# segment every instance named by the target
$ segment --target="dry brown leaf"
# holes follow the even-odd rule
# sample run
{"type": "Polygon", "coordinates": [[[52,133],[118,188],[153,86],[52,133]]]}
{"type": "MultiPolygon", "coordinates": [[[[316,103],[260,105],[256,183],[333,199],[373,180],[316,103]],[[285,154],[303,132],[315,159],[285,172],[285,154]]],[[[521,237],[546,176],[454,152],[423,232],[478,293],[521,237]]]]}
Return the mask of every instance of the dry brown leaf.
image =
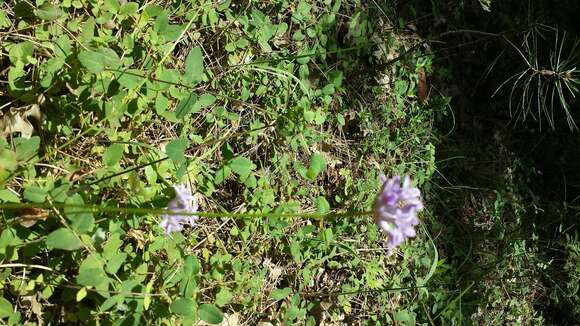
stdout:
{"type": "Polygon", "coordinates": [[[143,231],[134,229],[132,229],[127,232],[127,237],[133,240],[135,240],[137,249],[142,250],[144,249],[146,243],[145,234],[143,231]]]}
{"type": "Polygon", "coordinates": [[[27,228],[29,228],[36,224],[38,221],[43,220],[43,221],[47,219],[49,215],[49,210],[40,208],[24,208],[17,211],[17,220],[19,224],[27,228]]]}
{"type": "Polygon", "coordinates": [[[39,122],[43,122],[43,117],[38,104],[33,104],[26,107],[20,108],[12,108],[1,117],[0,118],[0,130],[4,138],[14,133],[20,133],[22,138],[30,138],[34,131],[34,127],[30,121],[31,116],[39,122]]]}

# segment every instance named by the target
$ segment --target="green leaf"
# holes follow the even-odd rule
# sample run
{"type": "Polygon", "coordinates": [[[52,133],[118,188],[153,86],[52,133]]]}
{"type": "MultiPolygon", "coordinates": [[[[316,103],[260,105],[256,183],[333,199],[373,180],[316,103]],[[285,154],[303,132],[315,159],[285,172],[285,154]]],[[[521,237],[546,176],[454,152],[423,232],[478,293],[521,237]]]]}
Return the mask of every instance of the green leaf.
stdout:
{"type": "Polygon", "coordinates": [[[52,4],[48,2],[45,2],[34,11],[35,15],[39,18],[43,20],[51,21],[56,19],[63,15],[64,14],[62,10],[56,5],[52,4]]]}
{"type": "Polygon", "coordinates": [[[202,95],[201,95],[198,101],[200,107],[208,107],[212,105],[216,100],[216,97],[210,94],[204,94],[202,95]]]}
{"type": "Polygon", "coordinates": [[[231,173],[231,169],[228,165],[224,166],[215,172],[214,181],[215,184],[218,185],[222,183],[228,178],[231,173]]]}
{"type": "Polygon", "coordinates": [[[145,12],[151,17],[155,17],[162,13],[164,10],[165,9],[161,6],[157,4],[150,4],[145,8],[145,12]]]}
{"type": "Polygon", "coordinates": [[[11,21],[8,17],[5,10],[1,9],[0,10],[0,28],[4,28],[12,26],[12,22],[11,21]]]}
{"type": "Polygon", "coordinates": [[[330,210],[330,205],[326,199],[325,197],[319,196],[317,199],[317,211],[322,214],[328,213],[330,210]]]}
{"type": "Polygon", "coordinates": [[[216,100],[215,96],[214,96],[210,94],[202,94],[194,106],[193,111],[194,112],[199,112],[201,109],[212,105],[216,100]]]}
{"type": "Polygon", "coordinates": [[[397,80],[395,83],[395,91],[398,95],[403,96],[405,96],[406,93],[408,88],[408,84],[406,81],[402,80],[397,80]]]}
{"type": "Polygon", "coordinates": [[[70,220],[73,227],[75,229],[80,233],[85,233],[93,229],[94,223],[94,218],[92,212],[82,207],[85,203],[81,195],[79,194],[74,194],[66,199],[65,203],[70,206],[65,207],[64,212],[68,220],[70,220]]]}
{"type": "Polygon", "coordinates": [[[121,295],[116,295],[108,298],[101,304],[100,309],[102,311],[106,311],[108,310],[119,303],[124,301],[124,297],[121,295]]]}
{"type": "Polygon", "coordinates": [[[232,301],[233,295],[228,289],[224,288],[222,288],[216,295],[216,299],[215,304],[220,307],[222,307],[226,305],[232,301]]]}
{"type": "Polygon", "coordinates": [[[195,316],[196,309],[196,304],[194,300],[190,298],[178,298],[172,302],[170,306],[170,310],[174,313],[178,315],[189,317],[191,316],[195,316]]]}
{"type": "Polygon", "coordinates": [[[139,8],[139,7],[138,3],[132,2],[128,2],[121,6],[121,7],[119,10],[119,14],[122,15],[131,15],[137,12],[139,8]]]}
{"type": "Polygon", "coordinates": [[[395,320],[398,322],[404,323],[404,325],[412,325],[416,324],[415,318],[415,314],[405,309],[406,310],[400,310],[396,312],[395,316],[395,320]]]}
{"type": "Polygon", "coordinates": [[[76,295],[76,301],[79,302],[83,300],[87,295],[88,294],[86,289],[85,287],[81,287],[83,288],[79,289],[76,295]]]}
{"type": "Polygon", "coordinates": [[[13,309],[12,305],[8,300],[3,297],[0,297],[0,319],[9,317],[10,316],[13,314],[13,309]]]}
{"type": "Polygon", "coordinates": [[[0,174],[7,173],[16,169],[17,167],[17,163],[16,154],[13,152],[7,149],[0,149],[0,174]]]}
{"type": "Polygon", "coordinates": [[[223,321],[224,317],[223,314],[218,308],[211,304],[202,304],[199,308],[199,315],[200,319],[210,324],[219,324],[223,321]]]}
{"type": "Polygon", "coordinates": [[[104,5],[103,7],[110,12],[115,13],[117,13],[120,7],[120,5],[118,1],[116,0],[106,0],[104,1],[104,5]]]}
{"type": "Polygon", "coordinates": [[[0,252],[5,258],[9,260],[13,258],[18,259],[17,253],[13,250],[11,248],[20,244],[23,242],[20,238],[16,236],[16,231],[12,228],[8,227],[1,232],[0,237],[0,252]]]}
{"type": "Polygon", "coordinates": [[[100,73],[105,69],[105,65],[104,61],[99,53],[94,51],[82,51],[77,56],[81,64],[91,72],[94,73],[100,73]]]}
{"type": "Polygon", "coordinates": [[[122,253],[117,253],[113,255],[108,260],[105,269],[107,273],[113,274],[117,273],[118,270],[125,261],[128,256],[128,254],[124,252],[120,252],[122,253]]]}
{"type": "Polygon", "coordinates": [[[123,155],[124,149],[124,145],[122,144],[112,144],[112,145],[108,147],[105,151],[103,155],[103,163],[107,166],[113,166],[118,163],[121,159],[123,155]]]}
{"type": "Polygon", "coordinates": [[[69,197],[68,194],[67,194],[70,188],[69,184],[65,183],[55,188],[50,191],[50,195],[54,201],[59,202],[61,203],[67,201],[65,200],[69,197]]]}
{"type": "Polygon", "coordinates": [[[128,89],[133,89],[141,85],[143,78],[142,79],[143,72],[137,69],[129,69],[119,73],[117,79],[119,83],[119,84],[128,89]]]}
{"type": "Polygon", "coordinates": [[[198,259],[194,257],[190,256],[189,256],[185,259],[184,266],[184,274],[189,277],[193,277],[200,272],[201,265],[198,259]]]}
{"type": "Polygon", "coordinates": [[[179,138],[173,140],[166,145],[165,150],[166,153],[173,162],[177,164],[185,161],[184,151],[189,146],[189,142],[187,139],[179,138]]]}
{"type": "Polygon", "coordinates": [[[203,56],[202,51],[200,47],[196,47],[191,50],[186,59],[185,64],[185,75],[184,77],[186,81],[192,84],[195,84],[203,79],[204,65],[203,60],[203,56]]]}
{"type": "Polygon", "coordinates": [[[253,175],[249,175],[244,181],[244,185],[248,188],[255,188],[257,185],[257,180],[255,176],[253,175]]]}
{"type": "Polygon", "coordinates": [[[40,139],[37,135],[29,139],[23,138],[16,138],[14,141],[16,149],[16,159],[19,161],[25,161],[30,159],[35,156],[39,148],[40,143],[40,139]]]}
{"type": "Polygon", "coordinates": [[[318,175],[326,169],[326,163],[325,159],[323,155],[319,153],[315,153],[311,158],[310,164],[307,172],[306,173],[306,177],[312,181],[314,181],[318,175]]]}
{"type": "Polygon", "coordinates": [[[45,200],[47,195],[47,191],[38,187],[27,187],[24,191],[23,195],[25,199],[26,199],[32,202],[39,203],[43,203],[45,200]]]}
{"type": "Polygon", "coordinates": [[[233,171],[240,176],[240,178],[242,181],[246,179],[255,168],[256,167],[252,162],[250,159],[243,157],[239,156],[230,161],[229,165],[232,170],[233,171]]]}
{"type": "Polygon", "coordinates": [[[19,197],[16,195],[11,191],[7,189],[2,189],[4,190],[0,190],[0,201],[5,202],[19,203],[20,201],[19,197]]]}
{"type": "Polygon", "coordinates": [[[103,269],[104,262],[102,258],[97,254],[91,254],[82,262],[79,269],[79,273],[76,279],[80,285],[89,286],[102,287],[108,284],[109,280],[106,274],[103,269]]]}
{"type": "Polygon", "coordinates": [[[82,243],[72,231],[66,228],[61,228],[54,231],[47,236],[46,241],[46,246],[51,249],[61,249],[70,251],[79,249],[81,247],[82,243]]]}
{"type": "Polygon", "coordinates": [[[177,83],[179,80],[179,73],[174,69],[168,69],[160,68],[160,71],[158,72],[157,79],[159,80],[157,85],[157,89],[160,90],[164,90],[168,89],[171,85],[173,83],[177,83]]]}
{"type": "Polygon", "coordinates": [[[29,41],[25,41],[11,46],[9,52],[9,58],[11,62],[15,65],[19,62],[25,64],[29,63],[29,58],[33,57],[34,47],[33,43],[29,41]]]}
{"type": "Polygon", "coordinates": [[[119,63],[120,60],[116,52],[109,48],[101,48],[97,51],[89,50],[80,52],[77,57],[82,65],[88,70],[93,73],[98,73],[102,72],[105,68],[112,67],[116,67],[119,63]]]}
{"type": "Polygon", "coordinates": [[[284,299],[290,295],[292,291],[292,289],[287,287],[287,288],[280,289],[276,289],[271,292],[270,297],[274,300],[280,300],[284,299]]]}
{"type": "Polygon", "coordinates": [[[191,93],[186,97],[179,102],[175,110],[176,118],[180,119],[184,118],[193,109],[194,105],[197,101],[197,97],[195,94],[191,93]]]}

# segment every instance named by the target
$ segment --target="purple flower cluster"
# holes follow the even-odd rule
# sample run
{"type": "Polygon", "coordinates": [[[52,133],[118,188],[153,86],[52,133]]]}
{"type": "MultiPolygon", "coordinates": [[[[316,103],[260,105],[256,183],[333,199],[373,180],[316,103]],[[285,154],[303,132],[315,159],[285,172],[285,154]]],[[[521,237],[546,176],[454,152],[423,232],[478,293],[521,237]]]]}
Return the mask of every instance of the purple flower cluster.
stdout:
{"type": "MultiPolygon", "coordinates": [[[[194,213],[198,211],[199,206],[196,200],[188,188],[182,185],[174,185],[175,196],[168,204],[167,209],[177,213],[194,213]]],[[[199,217],[194,215],[164,214],[163,213],[160,225],[164,230],[167,235],[173,232],[180,232],[183,228],[183,224],[188,224],[193,226],[195,222],[199,217]]]]}
{"type": "Polygon", "coordinates": [[[409,176],[404,177],[402,187],[401,185],[401,176],[395,176],[388,180],[384,175],[380,175],[380,179],[383,184],[381,190],[376,198],[373,211],[375,223],[384,231],[388,234],[387,246],[391,249],[400,245],[409,237],[414,237],[416,234],[414,227],[420,223],[416,213],[424,208],[420,198],[421,194],[419,189],[411,185],[411,180],[409,176]]]}

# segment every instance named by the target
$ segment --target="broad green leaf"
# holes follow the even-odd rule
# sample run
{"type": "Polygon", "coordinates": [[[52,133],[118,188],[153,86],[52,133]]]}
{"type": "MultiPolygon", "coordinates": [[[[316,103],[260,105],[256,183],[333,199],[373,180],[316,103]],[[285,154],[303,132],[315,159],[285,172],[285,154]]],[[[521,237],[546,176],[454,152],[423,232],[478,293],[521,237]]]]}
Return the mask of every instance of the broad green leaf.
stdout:
{"type": "Polygon", "coordinates": [[[121,303],[124,301],[124,297],[121,295],[116,295],[108,298],[101,304],[100,309],[102,311],[106,311],[110,309],[117,304],[121,303]]]}
{"type": "Polygon", "coordinates": [[[201,266],[199,261],[196,257],[189,256],[185,259],[184,268],[184,272],[186,276],[192,277],[199,273],[201,266]]]}
{"type": "Polygon", "coordinates": [[[120,233],[116,233],[111,235],[107,241],[102,247],[102,255],[104,259],[108,260],[110,259],[117,254],[123,243],[123,242],[120,238],[120,233]]]}
{"type": "Polygon", "coordinates": [[[183,162],[185,159],[184,152],[186,148],[190,145],[187,139],[179,138],[173,140],[166,145],[165,149],[166,153],[173,162],[177,164],[183,162]]]}
{"type": "Polygon", "coordinates": [[[91,43],[91,41],[93,41],[95,37],[95,30],[96,24],[95,20],[92,16],[87,19],[86,20],[83,25],[80,33],[77,37],[77,38],[80,42],[85,44],[87,45],[91,43]]]}
{"type": "Polygon", "coordinates": [[[8,17],[5,10],[1,9],[0,10],[0,28],[6,28],[11,26],[12,24],[11,20],[8,17]]]}
{"type": "Polygon", "coordinates": [[[154,105],[156,112],[158,115],[162,115],[167,109],[169,105],[169,101],[168,100],[162,93],[163,92],[159,92],[155,100],[155,104],[154,105]]]}
{"type": "Polygon", "coordinates": [[[215,304],[220,307],[222,307],[230,303],[233,297],[233,295],[228,289],[224,288],[222,288],[216,295],[216,299],[215,304]]]}
{"type": "Polygon", "coordinates": [[[122,15],[131,15],[137,12],[139,8],[139,7],[138,3],[132,2],[128,2],[121,6],[121,7],[119,10],[119,14],[122,15]]]}
{"type": "Polygon", "coordinates": [[[15,65],[20,62],[20,63],[25,64],[29,63],[34,51],[34,46],[32,42],[28,41],[23,41],[25,42],[18,43],[11,46],[9,51],[8,56],[11,62],[15,65]]]}
{"type": "Polygon", "coordinates": [[[120,7],[118,0],[105,0],[104,3],[104,8],[113,13],[117,13],[120,7]]]}
{"type": "Polygon", "coordinates": [[[105,68],[105,63],[102,57],[102,55],[97,52],[93,51],[83,51],[78,54],[78,58],[82,65],[86,68],[93,73],[98,73],[102,72],[105,68]]]}
{"type": "Polygon", "coordinates": [[[139,86],[143,82],[143,78],[140,76],[144,75],[143,72],[137,69],[129,69],[127,70],[122,72],[117,75],[117,79],[120,85],[121,85],[128,89],[133,89],[139,86]]]}
{"type": "Polygon", "coordinates": [[[93,229],[94,223],[94,219],[93,215],[91,211],[87,209],[82,207],[85,203],[81,195],[79,194],[74,194],[66,199],[65,203],[70,206],[65,207],[64,212],[68,220],[70,220],[72,227],[80,233],[85,233],[93,229]]]}
{"type": "Polygon", "coordinates": [[[58,18],[64,14],[62,10],[56,5],[52,4],[48,2],[45,2],[34,11],[36,16],[41,19],[44,20],[50,21],[54,20],[58,18]]]}
{"type": "Polygon", "coordinates": [[[253,175],[249,175],[244,181],[244,185],[248,188],[255,188],[257,185],[257,180],[255,176],[253,175]]]}
{"type": "Polygon", "coordinates": [[[155,17],[162,13],[164,10],[165,9],[161,6],[157,4],[148,4],[144,11],[150,16],[148,17],[155,17]]]}
{"type": "Polygon", "coordinates": [[[187,114],[191,112],[194,106],[197,101],[197,97],[195,94],[191,93],[179,102],[175,110],[176,118],[180,119],[184,118],[187,114]]]}
{"type": "Polygon", "coordinates": [[[415,313],[409,311],[405,309],[404,310],[400,310],[396,312],[395,317],[396,322],[404,323],[404,325],[412,325],[416,324],[415,319],[415,313]]]}
{"type": "Polygon", "coordinates": [[[274,300],[280,300],[284,299],[289,296],[292,292],[292,289],[287,287],[287,288],[280,289],[276,289],[271,292],[270,297],[274,300]]]}
{"type": "Polygon", "coordinates": [[[13,314],[13,309],[12,305],[8,300],[3,297],[0,297],[0,319],[9,317],[9,316],[13,314]]]}
{"type": "Polygon", "coordinates": [[[325,197],[319,196],[317,199],[317,209],[318,213],[324,214],[329,212],[330,210],[330,205],[326,199],[325,197]]]}
{"type": "Polygon", "coordinates": [[[119,269],[125,261],[127,258],[128,254],[124,252],[119,253],[113,255],[113,256],[109,258],[106,264],[105,271],[111,274],[116,274],[119,269]]]}
{"type": "Polygon", "coordinates": [[[50,191],[50,195],[54,201],[59,202],[64,202],[69,197],[67,193],[69,192],[70,186],[69,184],[65,183],[55,188],[50,191]]]}
{"type": "Polygon", "coordinates": [[[203,56],[202,51],[200,47],[196,47],[191,50],[186,59],[185,64],[185,75],[184,77],[186,81],[192,84],[196,84],[198,82],[202,80],[203,76],[204,69],[203,56]]]}
{"type": "Polygon", "coordinates": [[[87,291],[85,287],[81,287],[83,288],[79,289],[76,295],[76,301],[79,302],[83,300],[87,295],[87,291]]]}
{"type": "Polygon", "coordinates": [[[228,165],[224,166],[215,172],[214,181],[215,184],[218,185],[222,183],[228,178],[231,173],[231,169],[228,165]]]}
{"type": "Polygon", "coordinates": [[[172,83],[177,83],[179,80],[179,73],[174,69],[169,69],[161,68],[159,72],[157,74],[157,78],[158,80],[156,86],[156,90],[166,90],[170,87],[172,83]]]}
{"type": "MultiPolygon", "coordinates": [[[[5,228],[0,234],[0,254],[1,254],[5,255],[7,252],[7,248],[19,245],[22,241],[21,239],[16,236],[16,232],[14,229],[10,228],[5,228]]],[[[11,258],[6,257],[9,259],[11,258]]]]}
{"type": "Polygon", "coordinates": [[[159,33],[163,33],[168,29],[169,25],[169,19],[167,11],[161,11],[157,16],[154,23],[153,27],[155,31],[159,33]]]}
{"type": "Polygon", "coordinates": [[[15,153],[7,149],[0,149],[0,182],[3,181],[10,175],[11,171],[14,171],[17,167],[17,162],[15,153]]]}
{"type": "Polygon", "coordinates": [[[19,161],[25,161],[30,159],[35,156],[39,148],[40,143],[40,139],[37,135],[29,139],[23,138],[16,138],[14,141],[16,148],[16,159],[19,161]]]}
{"type": "Polygon", "coordinates": [[[218,308],[211,304],[203,304],[199,307],[199,311],[198,309],[200,319],[210,324],[219,324],[223,321],[224,317],[223,314],[218,308]]]}
{"type": "Polygon", "coordinates": [[[47,195],[47,191],[38,187],[27,187],[24,191],[23,195],[25,199],[26,199],[32,202],[39,203],[43,203],[45,200],[47,195]]]}
{"type": "MultiPolygon", "coordinates": [[[[20,201],[19,197],[11,191],[7,189],[2,189],[4,190],[0,190],[0,201],[5,202],[19,203],[20,201]]],[[[1,170],[1,166],[0,168],[1,170]]]]}
{"type": "Polygon", "coordinates": [[[200,96],[198,102],[200,107],[208,107],[212,105],[216,100],[216,97],[210,94],[204,94],[200,96]]]}
{"type": "Polygon", "coordinates": [[[61,228],[54,231],[47,236],[46,241],[46,246],[51,249],[61,249],[70,251],[79,249],[81,247],[82,243],[72,231],[66,228],[61,228]]]}
{"type": "Polygon", "coordinates": [[[103,155],[103,163],[107,166],[112,166],[116,164],[120,161],[123,156],[124,149],[124,145],[122,144],[112,144],[112,145],[108,147],[105,151],[103,155]]]}
{"type": "Polygon", "coordinates": [[[79,269],[79,273],[76,279],[79,285],[100,287],[109,282],[109,280],[106,274],[103,269],[104,262],[102,258],[97,254],[91,254],[82,262],[79,269]]]}
{"type": "Polygon", "coordinates": [[[91,72],[96,74],[102,72],[106,68],[112,67],[116,67],[119,63],[119,58],[117,54],[112,49],[106,48],[101,48],[97,51],[89,50],[82,51],[78,54],[78,58],[81,63],[85,68],[91,72]]]}
{"type": "Polygon", "coordinates": [[[319,153],[316,153],[312,155],[309,167],[307,172],[306,173],[307,178],[313,181],[318,175],[326,169],[326,161],[323,155],[319,153]]]}
{"type": "Polygon", "coordinates": [[[239,175],[241,180],[245,180],[255,168],[255,166],[250,159],[243,157],[239,156],[230,161],[229,165],[232,170],[233,171],[237,174],[239,175]]]}
{"type": "Polygon", "coordinates": [[[162,33],[163,38],[164,37],[166,41],[173,42],[177,40],[183,31],[186,26],[185,24],[169,24],[162,33]]]}
{"type": "Polygon", "coordinates": [[[395,83],[395,93],[401,96],[405,96],[408,88],[408,84],[406,81],[402,80],[397,80],[395,83]]]}
{"type": "Polygon", "coordinates": [[[196,304],[194,300],[189,298],[178,298],[172,302],[170,306],[170,310],[174,313],[178,315],[185,316],[195,316],[196,308],[196,304]]]}
{"type": "Polygon", "coordinates": [[[212,105],[216,100],[215,96],[214,96],[210,94],[204,94],[200,96],[198,100],[195,104],[193,110],[193,112],[199,112],[201,109],[212,105]]]}

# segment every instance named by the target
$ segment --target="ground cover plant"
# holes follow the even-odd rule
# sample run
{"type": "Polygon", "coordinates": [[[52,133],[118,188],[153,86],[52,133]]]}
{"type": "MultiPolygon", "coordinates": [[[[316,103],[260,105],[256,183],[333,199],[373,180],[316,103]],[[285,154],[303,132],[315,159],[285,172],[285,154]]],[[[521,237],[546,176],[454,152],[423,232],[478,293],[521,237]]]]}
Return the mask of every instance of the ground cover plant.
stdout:
{"type": "Polygon", "coordinates": [[[417,98],[418,71],[430,71],[430,57],[420,55],[425,49],[417,38],[387,14],[391,8],[351,1],[229,1],[143,2],[78,0],[57,2],[41,1],[8,1],[0,4],[2,139],[1,144],[2,228],[0,235],[1,288],[0,315],[4,323],[183,324],[207,323],[254,324],[261,322],[313,324],[378,322],[412,324],[446,315],[459,291],[433,296],[430,286],[441,263],[427,216],[417,231],[417,239],[392,250],[369,212],[381,185],[379,175],[411,174],[415,184],[425,190],[434,171],[435,139],[431,121],[445,106],[421,106],[417,98]],[[195,223],[170,227],[165,208],[178,209],[172,197],[190,192],[198,206],[195,223]]]}
{"type": "Polygon", "coordinates": [[[577,135],[558,133],[576,125],[576,38],[571,26],[553,27],[563,11],[539,1],[523,9],[520,1],[461,1],[259,0],[237,1],[13,0],[0,3],[0,319],[2,324],[187,325],[365,324],[388,325],[439,325],[572,324],[578,317],[580,254],[576,211],[578,168],[560,163],[579,160],[577,135]],[[543,51],[534,50],[544,42],[552,44],[543,51]]]}

